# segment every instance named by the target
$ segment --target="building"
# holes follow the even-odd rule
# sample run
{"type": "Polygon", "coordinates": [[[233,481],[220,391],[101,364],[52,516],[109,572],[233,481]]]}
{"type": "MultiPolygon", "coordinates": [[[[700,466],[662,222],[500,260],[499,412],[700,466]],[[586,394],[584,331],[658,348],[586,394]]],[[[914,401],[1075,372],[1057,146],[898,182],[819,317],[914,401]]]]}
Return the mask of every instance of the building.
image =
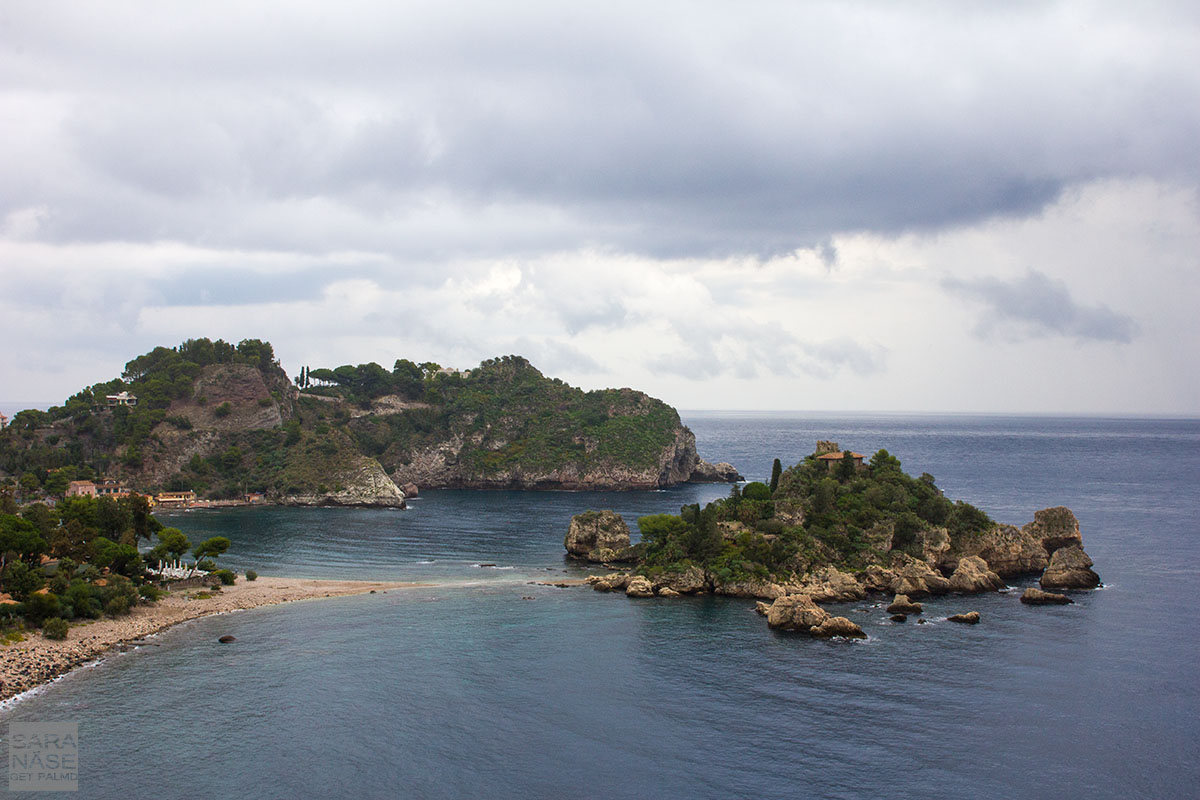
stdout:
{"type": "Polygon", "coordinates": [[[186,491],[162,492],[155,498],[157,507],[165,509],[176,508],[189,508],[197,498],[195,491],[188,490],[186,491]]]}
{"type": "Polygon", "coordinates": [[[137,405],[137,397],[126,391],[113,395],[106,395],[106,399],[108,407],[124,406],[128,406],[132,407],[137,405]]]}
{"type": "Polygon", "coordinates": [[[864,468],[863,460],[865,455],[850,451],[837,451],[817,456],[817,460],[828,468],[834,467],[844,459],[846,453],[848,453],[852,459],[856,470],[860,470],[864,468]]]}
{"type": "Polygon", "coordinates": [[[95,496],[117,498],[126,497],[130,494],[127,486],[115,480],[100,480],[94,482],[95,492],[95,496]]]}
{"type": "Polygon", "coordinates": [[[81,481],[70,481],[65,493],[65,497],[84,496],[89,496],[94,497],[97,495],[96,486],[92,481],[81,481]]]}

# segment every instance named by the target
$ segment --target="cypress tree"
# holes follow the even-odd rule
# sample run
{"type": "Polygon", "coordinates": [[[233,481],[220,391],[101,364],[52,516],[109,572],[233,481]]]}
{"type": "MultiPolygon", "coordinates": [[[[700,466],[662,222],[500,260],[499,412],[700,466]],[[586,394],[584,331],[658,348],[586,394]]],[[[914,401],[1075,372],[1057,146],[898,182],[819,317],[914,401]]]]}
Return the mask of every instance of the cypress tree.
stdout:
{"type": "Polygon", "coordinates": [[[777,488],[782,472],[782,466],[779,458],[775,458],[774,461],[769,486],[770,490],[773,494],[777,488]]]}

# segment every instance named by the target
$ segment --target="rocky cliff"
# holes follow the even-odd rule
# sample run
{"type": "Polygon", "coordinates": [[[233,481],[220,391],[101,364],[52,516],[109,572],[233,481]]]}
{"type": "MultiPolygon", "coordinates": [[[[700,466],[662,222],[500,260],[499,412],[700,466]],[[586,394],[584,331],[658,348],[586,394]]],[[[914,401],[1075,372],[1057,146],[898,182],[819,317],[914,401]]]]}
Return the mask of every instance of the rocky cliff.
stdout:
{"type": "MultiPolygon", "coordinates": [[[[734,482],[742,478],[730,464],[711,464],[701,459],[697,453],[694,433],[679,423],[672,429],[670,441],[649,458],[630,463],[612,459],[565,459],[547,463],[539,458],[521,459],[490,469],[481,469],[469,455],[490,447],[485,435],[453,433],[443,440],[412,450],[393,462],[391,476],[399,484],[412,483],[424,489],[437,487],[491,489],[631,490],[660,488],[687,482],[734,482]]],[[[506,440],[492,452],[509,445],[506,440]]]]}

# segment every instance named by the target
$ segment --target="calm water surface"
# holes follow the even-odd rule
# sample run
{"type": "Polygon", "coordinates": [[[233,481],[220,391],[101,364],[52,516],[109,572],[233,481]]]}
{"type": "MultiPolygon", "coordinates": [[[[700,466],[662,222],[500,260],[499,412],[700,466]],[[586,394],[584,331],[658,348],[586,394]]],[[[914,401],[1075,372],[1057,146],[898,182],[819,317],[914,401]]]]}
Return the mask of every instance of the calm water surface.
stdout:
{"type": "Polygon", "coordinates": [[[526,583],[582,572],[562,558],[562,538],[571,515],[587,508],[614,508],[629,519],[723,496],[726,487],[703,486],[642,493],[427,492],[407,511],[244,509],[182,513],[168,519],[195,540],[220,533],[234,541],[228,564],[269,574],[439,581],[438,587],[295,604],[196,621],[157,636],[156,643],[75,673],[0,713],[4,720],[74,720],[81,725],[81,797],[494,797],[1196,797],[1200,786],[1196,615],[1200,534],[1200,421],[877,416],[852,417],[685,413],[706,459],[732,461],[749,478],[765,478],[775,455],[794,463],[824,437],[866,454],[886,446],[910,473],[931,472],[950,496],[974,501],[1000,520],[1022,524],[1039,508],[1065,503],[1080,517],[1086,546],[1107,586],[1064,608],[1024,608],[1013,594],[931,600],[925,625],[893,625],[872,602],[830,608],[857,620],[871,636],[866,642],[821,642],[769,632],[748,601],[713,598],[644,601],[526,583]],[[984,623],[968,628],[943,622],[946,614],[979,609],[984,623]],[[239,638],[233,647],[214,643],[225,632],[239,638]]]}

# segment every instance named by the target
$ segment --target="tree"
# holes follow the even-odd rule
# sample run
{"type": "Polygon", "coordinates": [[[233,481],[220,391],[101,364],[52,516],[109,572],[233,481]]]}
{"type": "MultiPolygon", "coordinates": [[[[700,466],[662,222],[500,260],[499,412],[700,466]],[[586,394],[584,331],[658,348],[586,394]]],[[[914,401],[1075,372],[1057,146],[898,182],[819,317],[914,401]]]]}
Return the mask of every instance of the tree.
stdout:
{"type": "Polygon", "coordinates": [[[131,494],[127,501],[135,544],[143,539],[149,541],[154,533],[162,528],[161,524],[150,514],[150,506],[148,498],[139,494],[131,494]]]}
{"type": "Polygon", "coordinates": [[[770,491],[773,494],[777,488],[782,472],[782,465],[779,458],[775,458],[773,463],[771,476],[769,486],[770,491]]]}
{"type": "Polygon", "coordinates": [[[97,534],[95,529],[87,527],[77,519],[73,518],[68,520],[54,530],[50,537],[50,544],[51,554],[56,557],[86,560],[90,553],[90,542],[97,534]]]}
{"type": "Polygon", "coordinates": [[[160,542],[149,553],[151,559],[158,561],[176,560],[182,557],[191,547],[191,543],[183,533],[177,528],[164,528],[156,534],[160,542]]]}
{"type": "Polygon", "coordinates": [[[213,537],[204,541],[193,550],[193,555],[197,562],[203,559],[215,559],[228,550],[231,544],[230,540],[225,537],[213,537]]]}
{"type": "Polygon", "coordinates": [[[41,555],[47,551],[47,543],[33,523],[11,514],[0,514],[0,570],[13,559],[19,559],[33,566],[37,564],[41,555]]]}
{"type": "Polygon", "coordinates": [[[838,464],[837,476],[839,480],[845,481],[853,477],[856,471],[856,463],[851,451],[848,450],[843,452],[842,458],[838,464]]]}
{"type": "Polygon", "coordinates": [[[101,536],[93,540],[91,544],[93,555],[91,563],[100,568],[108,567],[111,571],[131,578],[140,575],[143,566],[141,557],[136,548],[132,545],[115,542],[105,537],[101,536]]]}
{"type": "Polygon", "coordinates": [[[5,591],[11,594],[13,598],[19,601],[23,601],[43,586],[44,580],[39,570],[31,569],[25,562],[17,560],[7,566],[2,573],[2,581],[5,591]]]}
{"type": "Polygon", "coordinates": [[[741,495],[744,500],[761,501],[769,500],[771,496],[771,490],[766,484],[759,482],[750,482],[743,487],[741,495]]]}
{"type": "Polygon", "coordinates": [[[832,510],[837,493],[838,484],[833,478],[825,477],[819,481],[814,491],[812,503],[814,515],[820,515],[825,514],[832,510]]]}

